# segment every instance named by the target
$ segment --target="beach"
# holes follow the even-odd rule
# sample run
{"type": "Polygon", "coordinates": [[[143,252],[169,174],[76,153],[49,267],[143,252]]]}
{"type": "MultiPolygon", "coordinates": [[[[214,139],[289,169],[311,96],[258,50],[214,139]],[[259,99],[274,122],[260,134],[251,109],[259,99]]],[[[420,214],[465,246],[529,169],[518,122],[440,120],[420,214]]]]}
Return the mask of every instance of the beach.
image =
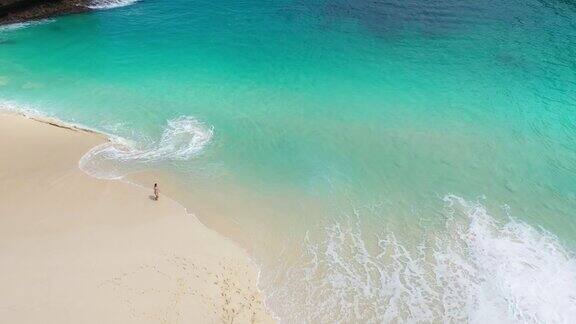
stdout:
{"type": "Polygon", "coordinates": [[[104,135],[59,124],[35,120],[18,115],[2,114],[0,118],[0,182],[2,186],[0,207],[0,321],[10,323],[267,323],[274,321],[266,312],[257,286],[258,272],[246,253],[232,242],[206,227],[176,202],[165,196],[156,201],[151,199],[153,182],[148,189],[122,181],[102,180],[90,177],[79,169],[78,160],[91,148],[108,140],[104,135]]]}
{"type": "Polygon", "coordinates": [[[0,323],[53,321],[58,322],[223,322],[275,321],[287,323],[571,323],[576,316],[576,71],[574,56],[576,7],[568,2],[516,1],[338,1],[334,0],[210,1],[60,0],[57,7],[84,2],[83,13],[50,15],[0,26],[0,111],[46,118],[41,122],[15,116],[2,117],[0,124],[0,272],[0,323]],[[160,185],[161,201],[150,200],[156,181],[160,185]]]}

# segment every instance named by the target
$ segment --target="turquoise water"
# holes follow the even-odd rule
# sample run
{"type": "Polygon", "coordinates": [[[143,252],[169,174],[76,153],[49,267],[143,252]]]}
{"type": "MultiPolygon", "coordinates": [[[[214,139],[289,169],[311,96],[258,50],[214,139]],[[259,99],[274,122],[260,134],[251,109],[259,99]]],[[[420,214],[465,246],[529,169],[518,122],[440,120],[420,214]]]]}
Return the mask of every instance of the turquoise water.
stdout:
{"type": "Polygon", "coordinates": [[[114,178],[140,171],[155,171],[176,179],[184,193],[179,199],[192,211],[200,204],[218,213],[198,213],[202,221],[247,246],[262,270],[261,285],[270,308],[285,322],[385,322],[389,321],[454,322],[567,322],[576,316],[576,216],[576,6],[568,1],[398,1],[318,0],[171,1],[147,0],[119,8],[66,17],[21,28],[4,28],[0,33],[0,97],[3,106],[27,109],[100,130],[115,136],[117,142],[91,151],[80,164],[85,171],[99,177],[114,178]]]}

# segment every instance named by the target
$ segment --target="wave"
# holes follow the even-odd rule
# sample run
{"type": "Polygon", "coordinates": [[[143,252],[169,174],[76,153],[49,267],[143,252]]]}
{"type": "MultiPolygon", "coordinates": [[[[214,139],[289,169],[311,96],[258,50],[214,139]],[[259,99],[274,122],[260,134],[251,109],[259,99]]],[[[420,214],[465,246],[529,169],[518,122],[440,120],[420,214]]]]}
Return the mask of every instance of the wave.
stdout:
{"type": "Polygon", "coordinates": [[[88,6],[88,8],[93,9],[109,9],[122,7],[130,5],[135,3],[139,0],[94,0],[90,2],[92,3],[88,6]]]}
{"type": "Polygon", "coordinates": [[[148,168],[158,162],[181,161],[188,160],[201,153],[203,149],[210,141],[213,135],[213,127],[208,127],[193,117],[183,116],[169,121],[158,142],[149,144],[145,147],[139,147],[135,144],[125,139],[117,137],[112,137],[110,142],[94,147],[81,158],[79,164],[80,168],[87,173],[98,178],[113,179],[121,178],[127,174],[148,168]]]}
{"type": "Polygon", "coordinates": [[[109,141],[93,148],[84,155],[79,162],[80,169],[92,176],[103,179],[119,179],[130,173],[136,172],[152,168],[163,162],[187,161],[201,154],[204,148],[211,140],[215,129],[190,116],[182,116],[168,121],[158,141],[141,141],[137,143],[113,134],[121,132],[122,124],[106,127],[109,131],[89,127],[74,121],[60,119],[37,109],[32,106],[9,100],[0,100],[0,112],[20,114],[28,118],[49,122],[62,123],[70,127],[102,134],[108,137],[109,141]]]}
{"type": "Polygon", "coordinates": [[[303,256],[296,266],[288,267],[270,276],[276,287],[267,292],[267,302],[285,322],[335,323],[360,322],[366,323],[399,322],[542,323],[570,323],[576,316],[576,259],[573,253],[565,249],[554,235],[512,218],[505,222],[497,222],[480,202],[469,202],[459,197],[450,195],[444,198],[448,219],[445,230],[428,237],[418,244],[402,244],[394,234],[385,231],[377,237],[374,245],[362,232],[359,217],[347,223],[334,223],[326,228],[323,240],[316,242],[306,239],[303,256]]]}

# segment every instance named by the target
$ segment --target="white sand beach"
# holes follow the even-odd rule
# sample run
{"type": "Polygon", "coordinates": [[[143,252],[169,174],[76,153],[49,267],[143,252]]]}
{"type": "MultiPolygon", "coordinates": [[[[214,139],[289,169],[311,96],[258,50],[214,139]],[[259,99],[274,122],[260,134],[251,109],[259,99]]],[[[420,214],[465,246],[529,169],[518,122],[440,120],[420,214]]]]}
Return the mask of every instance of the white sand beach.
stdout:
{"type": "Polygon", "coordinates": [[[163,195],[159,201],[150,200],[152,182],[149,190],[121,181],[98,180],[85,174],[78,168],[78,161],[90,148],[107,140],[103,135],[81,130],[59,127],[18,115],[4,114],[0,119],[0,258],[0,323],[273,323],[272,317],[266,313],[257,285],[257,271],[245,252],[228,239],[207,228],[175,202],[163,195]]]}

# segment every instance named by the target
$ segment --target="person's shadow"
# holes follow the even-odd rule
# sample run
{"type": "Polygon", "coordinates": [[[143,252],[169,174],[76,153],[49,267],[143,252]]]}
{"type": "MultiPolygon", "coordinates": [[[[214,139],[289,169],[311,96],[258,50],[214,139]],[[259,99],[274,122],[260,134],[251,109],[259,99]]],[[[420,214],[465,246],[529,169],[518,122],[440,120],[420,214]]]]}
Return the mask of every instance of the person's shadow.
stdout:
{"type": "Polygon", "coordinates": [[[157,201],[156,197],[153,195],[149,195],[149,199],[155,201],[157,201]]]}

